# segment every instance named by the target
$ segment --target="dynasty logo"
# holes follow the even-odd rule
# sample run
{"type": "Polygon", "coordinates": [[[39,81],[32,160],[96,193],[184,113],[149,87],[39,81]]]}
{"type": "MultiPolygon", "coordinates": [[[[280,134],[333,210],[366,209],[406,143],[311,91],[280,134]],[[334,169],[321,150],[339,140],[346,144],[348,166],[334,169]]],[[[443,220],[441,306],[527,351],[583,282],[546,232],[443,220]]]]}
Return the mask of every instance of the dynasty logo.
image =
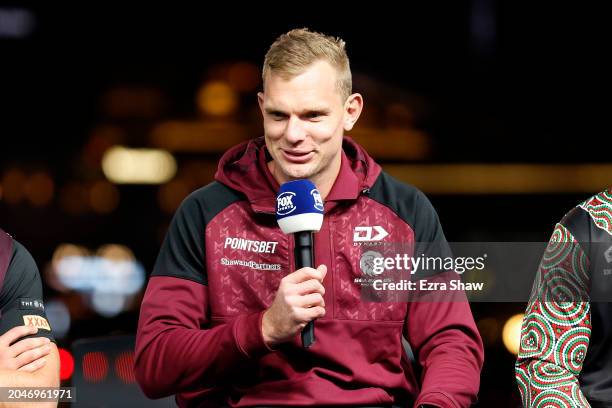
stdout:
{"type": "Polygon", "coordinates": [[[365,246],[370,246],[385,245],[382,240],[390,234],[381,226],[358,226],[354,228],[353,237],[353,245],[358,246],[364,245],[365,246]]]}

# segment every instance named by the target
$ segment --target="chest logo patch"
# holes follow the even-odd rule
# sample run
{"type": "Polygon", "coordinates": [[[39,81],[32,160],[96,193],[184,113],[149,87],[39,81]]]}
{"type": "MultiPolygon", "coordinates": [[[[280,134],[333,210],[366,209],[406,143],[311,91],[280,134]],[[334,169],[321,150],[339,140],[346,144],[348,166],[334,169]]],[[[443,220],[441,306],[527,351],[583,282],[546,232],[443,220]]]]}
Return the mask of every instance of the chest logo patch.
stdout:
{"type": "Polygon", "coordinates": [[[383,227],[379,226],[359,226],[354,228],[354,232],[353,239],[354,242],[365,242],[380,241],[389,235],[387,231],[383,227]]]}

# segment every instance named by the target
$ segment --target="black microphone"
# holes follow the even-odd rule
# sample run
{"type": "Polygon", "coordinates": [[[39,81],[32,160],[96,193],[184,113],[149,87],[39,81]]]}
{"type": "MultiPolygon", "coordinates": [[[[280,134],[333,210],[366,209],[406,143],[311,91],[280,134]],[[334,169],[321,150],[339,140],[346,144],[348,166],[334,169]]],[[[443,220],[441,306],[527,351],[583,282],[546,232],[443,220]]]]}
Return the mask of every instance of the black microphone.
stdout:
{"type": "MultiPolygon", "coordinates": [[[[310,180],[295,180],[283,184],[277,196],[277,209],[276,214],[278,223],[282,231],[286,234],[294,234],[294,257],[296,270],[305,267],[314,267],[313,239],[313,232],[319,231],[322,225],[324,208],[321,196],[315,185],[310,180]]],[[[315,342],[314,321],[309,321],[302,331],[301,338],[303,347],[308,348],[315,342]]]]}

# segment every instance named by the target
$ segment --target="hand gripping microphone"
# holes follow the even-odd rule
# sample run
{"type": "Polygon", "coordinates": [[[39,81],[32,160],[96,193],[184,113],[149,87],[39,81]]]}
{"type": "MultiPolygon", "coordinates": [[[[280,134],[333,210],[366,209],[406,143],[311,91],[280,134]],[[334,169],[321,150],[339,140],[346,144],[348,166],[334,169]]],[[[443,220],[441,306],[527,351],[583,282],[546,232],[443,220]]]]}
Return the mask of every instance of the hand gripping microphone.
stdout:
{"type": "MultiPolygon", "coordinates": [[[[305,267],[314,267],[313,244],[313,232],[319,231],[322,225],[324,208],[321,196],[315,185],[310,180],[302,179],[288,182],[282,185],[277,196],[277,208],[276,215],[279,226],[284,234],[294,234],[295,247],[294,256],[296,270],[305,267]]],[[[301,334],[302,345],[306,348],[310,347],[315,341],[314,328],[314,321],[310,321],[305,327],[301,334]]]]}

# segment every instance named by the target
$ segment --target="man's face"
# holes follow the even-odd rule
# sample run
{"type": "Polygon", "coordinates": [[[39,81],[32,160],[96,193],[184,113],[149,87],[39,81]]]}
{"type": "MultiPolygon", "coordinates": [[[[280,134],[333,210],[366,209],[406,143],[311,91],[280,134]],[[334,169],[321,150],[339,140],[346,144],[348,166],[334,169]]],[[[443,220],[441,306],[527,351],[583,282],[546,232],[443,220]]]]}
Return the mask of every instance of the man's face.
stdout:
{"type": "Polygon", "coordinates": [[[318,61],[309,66],[304,72],[288,80],[269,72],[265,82],[264,92],[259,94],[258,98],[263,117],[266,146],[273,159],[271,166],[273,175],[281,183],[294,179],[307,178],[318,184],[335,177],[339,168],[343,131],[351,129],[353,121],[346,109],[349,103],[343,100],[337,86],[337,71],[326,61],[318,61]]]}

